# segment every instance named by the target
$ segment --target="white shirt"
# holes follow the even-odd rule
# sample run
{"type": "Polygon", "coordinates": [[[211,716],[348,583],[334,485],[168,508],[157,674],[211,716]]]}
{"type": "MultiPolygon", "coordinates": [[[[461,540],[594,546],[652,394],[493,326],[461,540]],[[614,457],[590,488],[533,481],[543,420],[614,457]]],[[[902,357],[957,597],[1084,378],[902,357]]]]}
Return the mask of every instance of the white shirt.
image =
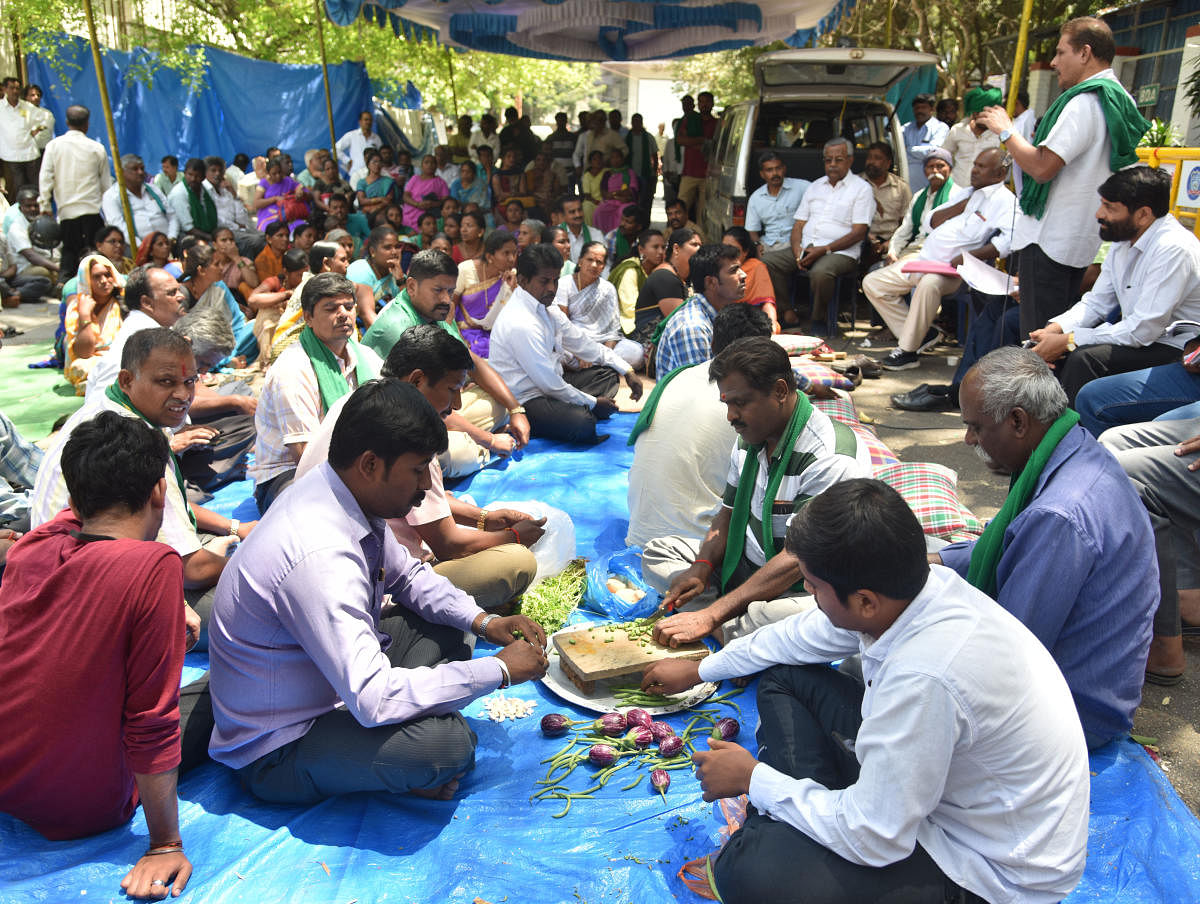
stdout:
{"type": "MultiPolygon", "coordinates": [[[[823,246],[842,238],[849,233],[854,225],[870,225],[876,211],[876,203],[870,183],[853,173],[849,173],[835,185],[831,185],[827,176],[821,177],[806,190],[794,215],[795,220],[805,222],[802,240],[804,246],[823,246]]],[[[861,242],[851,247],[835,252],[857,260],[860,256],[861,242]]]]}
{"type": "MultiPolygon", "coordinates": [[[[1032,144],[1036,126],[1036,116],[1032,108],[1028,108],[1013,120],[1012,130],[1015,134],[1019,134],[1032,144]]],[[[1015,194],[1019,197],[1022,190],[1024,174],[1020,167],[1014,162],[1012,169],[1015,190],[1015,194]]]]}
{"type": "Polygon", "coordinates": [[[954,160],[951,177],[956,185],[966,186],[970,184],[970,176],[974,161],[980,152],[989,148],[1001,147],[998,135],[986,129],[978,137],[971,128],[969,119],[964,119],[950,128],[941,147],[951,152],[954,160]]]}
{"type": "Polygon", "coordinates": [[[43,153],[49,142],[54,138],[55,120],[53,113],[47,108],[40,106],[34,106],[35,112],[30,121],[31,128],[42,127],[33,137],[39,153],[43,153]]]}
{"type": "Polygon", "coordinates": [[[156,230],[163,232],[173,239],[179,234],[179,222],[170,206],[148,185],[143,185],[141,197],[131,191],[127,192],[137,235],[133,237],[128,236],[118,185],[115,181],[102,195],[101,211],[106,223],[120,228],[125,235],[127,245],[135,250],[143,238],[156,230]]]}
{"type": "Polygon", "coordinates": [[[480,131],[475,131],[470,138],[470,154],[473,160],[478,164],[478,148],[482,145],[486,145],[492,148],[493,154],[493,164],[499,164],[501,147],[499,135],[496,131],[487,137],[480,131]]]}
{"type": "Polygon", "coordinates": [[[576,235],[569,227],[566,229],[570,245],[570,260],[573,263],[577,264],[584,245],[594,242],[605,242],[605,236],[600,230],[592,228],[585,223],[581,227],[580,235],[576,235]]]}
{"type": "Polygon", "coordinates": [[[383,144],[380,137],[374,130],[368,135],[364,135],[359,127],[341,136],[336,145],[340,167],[348,173],[366,165],[362,154],[367,147],[378,148],[383,144]]]}
{"type": "Polygon", "coordinates": [[[37,108],[21,98],[15,106],[9,103],[7,99],[0,97],[0,160],[11,162],[27,162],[37,158],[39,151],[31,129],[38,125],[40,121],[37,108]]]}
{"type": "Polygon", "coordinates": [[[963,213],[948,220],[932,230],[925,239],[918,256],[924,260],[948,263],[959,254],[981,247],[990,241],[1002,257],[1007,256],[1012,244],[1013,227],[1016,217],[1016,198],[1002,182],[976,190],[955,188],[946,206],[960,202],[964,194],[969,193],[969,198],[963,213]]]}
{"type": "Polygon", "coordinates": [[[70,129],[63,135],[51,140],[45,149],[39,177],[40,200],[43,210],[49,211],[52,199],[57,205],[57,216],[60,221],[100,213],[102,194],[113,182],[113,175],[106,150],[101,143],[90,138],[82,131],[70,129]]]}
{"type": "Polygon", "coordinates": [[[592,409],[596,398],[568,384],[562,377],[563,370],[562,359],[566,350],[563,341],[563,326],[565,315],[561,321],[519,285],[498,316],[492,329],[490,341],[489,361],[521,405],[534,398],[547,397],[592,409]]]}
{"type": "Polygon", "coordinates": [[[1082,728],[1068,686],[1048,651],[1017,619],[944,566],[931,566],[928,583],[879,639],[836,628],[819,608],[762,628],[703,660],[699,668],[703,681],[753,674],[775,664],[818,664],[861,652],[866,687],[854,753],[862,768],[856,783],[842,790],[830,790],[810,779],[790,777],[761,762],[753,769],[748,798],[760,812],[791,825],[850,862],[879,867],[907,858],[918,842],[950,880],[995,904],[1046,904],[1062,900],[1081,879],[1086,855],[1090,787],[1089,766],[1082,728]]]}
{"type": "MultiPolygon", "coordinates": [[[[31,526],[36,527],[50,520],[67,506],[68,493],[61,469],[61,457],[63,449],[73,430],[81,423],[94,417],[103,411],[112,411],[130,418],[137,417],[134,413],[108,398],[105,393],[99,392],[86,399],[83,406],[67,420],[39,469],[31,501],[31,526]]],[[[172,462],[168,461],[165,468],[166,500],[161,528],[155,539],[173,548],[182,558],[199,549],[201,544],[195,528],[191,523],[187,502],[180,490],[172,462]]]]}
{"type": "MultiPolygon", "coordinates": [[[[1014,249],[1018,250],[1036,243],[1046,255],[1059,264],[1070,267],[1085,267],[1092,262],[1100,244],[1098,233],[1092,226],[1100,200],[1097,189],[1111,174],[1109,167],[1111,142],[1099,99],[1094,92],[1085,92],[1072,98],[1064,107],[1050,132],[1039,146],[1049,149],[1065,162],[1051,182],[1043,216],[1040,220],[1027,215],[1020,215],[1015,232],[1014,249]]],[[[1107,69],[1092,78],[1116,79],[1113,69],[1107,69]]]]}
{"type": "Polygon", "coordinates": [[[9,254],[16,263],[18,275],[22,274],[31,267],[35,266],[22,252],[33,247],[29,234],[29,222],[24,215],[19,213],[11,219],[5,233],[5,237],[9,254]]]}
{"type": "Polygon", "coordinates": [[[675,536],[703,538],[721,508],[729,454],[738,436],[729,424],[726,409],[715,385],[709,381],[707,365],[698,365],[679,373],[662,391],[652,425],[637,438],[628,482],[629,528],[625,543],[642,546],[656,537],[675,536]]]}
{"type": "Polygon", "coordinates": [[[573,322],[557,303],[553,303],[548,310],[560,334],[561,346],[564,352],[581,362],[604,365],[613,369],[623,376],[631,372],[633,368],[612,349],[595,339],[577,324],[573,322]]]}
{"type": "Polygon", "coordinates": [[[90,400],[97,392],[101,393],[116,380],[120,370],[120,363],[124,345],[130,336],[137,332],[147,329],[160,328],[160,324],[141,310],[133,310],[124,317],[121,326],[105,355],[98,356],[87,377],[85,395],[90,400]]]}
{"type": "Polygon", "coordinates": [[[914,119],[903,126],[902,135],[905,146],[909,175],[909,184],[914,194],[929,185],[924,173],[924,161],[931,151],[940,147],[948,134],[949,126],[934,117],[930,117],[923,125],[918,125],[914,119]]]}
{"type": "Polygon", "coordinates": [[[206,178],[202,185],[213,201],[217,211],[218,226],[235,230],[248,228],[247,212],[245,207],[234,193],[223,183],[215,188],[206,178]]]}
{"type": "Polygon", "coordinates": [[[1093,289],[1064,313],[1052,319],[1066,332],[1074,332],[1077,346],[1105,344],[1140,347],[1161,343],[1182,349],[1189,337],[1187,333],[1176,336],[1166,335],[1166,328],[1177,319],[1200,320],[1200,241],[1168,213],[1154,222],[1134,244],[1127,241],[1113,243],[1093,289]],[[1119,305],[1122,317],[1115,325],[1106,322],[1111,311],[1119,305]]]}
{"type": "Polygon", "coordinates": [[[436,170],[436,174],[449,186],[459,177],[460,166],[449,162],[446,166],[436,170]]]}
{"type": "MultiPolygon", "coordinates": [[[[930,231],[930,220],[935,209],[932,196],[928,196],[915,237],[910,238],[914,225],[913,221],[914,209],[921,191],[916,191],[906,210],[903,218],[889,241],[888,253],[897,259],[905,255],[913,255],[919,251],[930,231]]],[[[947,203],[955,203],[961,198],[961,194],[956,194],[958,187],[953,187],[947,198],[947,203]]]]}
{"type": "Polygon", "coordinates": [[[180,232],[187,232],[194,228],[194,223],[188,199],[188,188],[185,182],[179,181],[171,190],[166,199],[167,207],[178,223],[180,232]]]}

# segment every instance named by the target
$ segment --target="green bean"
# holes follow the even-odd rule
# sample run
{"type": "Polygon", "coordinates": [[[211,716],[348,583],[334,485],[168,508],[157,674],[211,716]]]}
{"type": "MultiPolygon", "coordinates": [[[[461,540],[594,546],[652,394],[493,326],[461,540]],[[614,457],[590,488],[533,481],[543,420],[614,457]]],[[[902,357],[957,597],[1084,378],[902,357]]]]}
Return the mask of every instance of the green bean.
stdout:
{"type": "Polygon", "coordinates": [[[559,795],[559,799],[566,799],[566,805],[562,811],[552,815],[552,818],[563,818],[570,810],[573,798],[569,795],[559,795]]]}
{"type": "Polygon", "coordinates": [[[635,779],[630,783],[622,787],[620,790],[625,791],[631,790],[637,786],[645,775],[643,773],[639,773],[635,779]]]}

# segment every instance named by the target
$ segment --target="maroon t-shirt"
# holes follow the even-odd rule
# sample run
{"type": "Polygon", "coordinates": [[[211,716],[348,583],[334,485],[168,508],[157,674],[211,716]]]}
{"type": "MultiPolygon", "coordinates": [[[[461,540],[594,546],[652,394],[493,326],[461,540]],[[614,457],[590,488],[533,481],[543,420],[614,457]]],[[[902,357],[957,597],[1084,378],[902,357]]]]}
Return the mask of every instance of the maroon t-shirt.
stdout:
{"type": "Polygon", "coordinates": [[[0,735],[0,811],[19,817],[51,840],[76,838],[104,831],[128,821],[137,805],[134,773],[155,774],[175,769],[180,763],[179,688],[185,641],[182,564],[179,554],[162,543],[125,539],[84,540],[70,534],[81,526],[69,510],[26,535],[9,552],[0,595],[0,735]]]}

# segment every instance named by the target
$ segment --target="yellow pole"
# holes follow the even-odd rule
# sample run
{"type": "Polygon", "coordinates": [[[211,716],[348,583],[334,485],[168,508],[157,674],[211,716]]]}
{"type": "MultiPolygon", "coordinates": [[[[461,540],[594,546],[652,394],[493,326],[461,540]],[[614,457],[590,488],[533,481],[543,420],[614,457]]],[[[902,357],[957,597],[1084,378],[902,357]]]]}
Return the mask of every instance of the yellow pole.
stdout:
{"type": "Polygon", "coordinates": [[[316,12],[323,78],[325,101],[329,126],[330,150],[334,160],[337,161],[336,139],[327,64],[326,48],[323,29],[324,10],[321,0],[314,0],[316,12]]]}
{"type": "Polygon", "coordinates": [[[120,161],[120,154],[97,35],[91,0],[83,0],[88,26],[95,71],[113,159],[114,172],[131,245],[136,247],[137,235],[133,215],[123,177],[120,161]]]}
{"type": "Polygon", "coordinates": [[[1020,28],[1006,107],[1008,115],[1012,117],[1015,113],[1015,107],[1019,85],[1022,77],[1028,46],[1028,35],[1032,14],[1033,0],[1024,0],[1021,17],[1020,28]]]}

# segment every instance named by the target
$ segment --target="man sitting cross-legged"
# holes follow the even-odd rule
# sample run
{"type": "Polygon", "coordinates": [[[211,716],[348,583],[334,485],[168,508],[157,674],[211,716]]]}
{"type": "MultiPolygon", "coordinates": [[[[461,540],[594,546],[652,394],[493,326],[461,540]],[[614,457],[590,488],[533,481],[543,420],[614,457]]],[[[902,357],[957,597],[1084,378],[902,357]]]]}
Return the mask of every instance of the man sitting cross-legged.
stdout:
{"type": "Polygon", "coordinates": [[[72,507],[28,534],[9,552],[0,599],[0,707],[7,727],[0,739],[0,811],[18,816],[50,839],[75,839],[126,824],[140,801],[144,811],[150,846],[120,883],[130,897],[160,897],[181,892],[193,871],[180,840],[176,791],[176,773],[204,762],[212,720],[204,679],[179,692],[185,642],[183,571],[178,553],[157,541],[171,479],[163,479],[171,454],[163,434],[140,420],[105,411],[77,425],[61,451],[61,469],[72,507]]]}
{"type": "MultiPolygon", "coordinates": [[[[965,253],[987,261],[1007,255],[1011,244],[1017,199],[1004,184],[1010,166],[1001,149],[987,149],[979,153],[972,165],[969,188],[953,190],[947,203],[932,212],[930,230],[914,260],[959,266],[965,253]]],[[[958,289],[963,281],[958,277],[929,272],[904,272],[903,267],[916,265],[909,260],[896,262],[867,274],[862,283],[863,292],[897,338],[897,347],[879,362],[887,370],[911,369],[920,366],[919,352],[933,345],[941,335],[932,325],[943,298],[958,289]],[[905,304],[904,296],[911,292],[911,303],[905,304]]]]}
{"type": "Polygon", "coordinates": [[[714,740],[693,756],[706,801],[748,794],[747,818],[707,868],[718,897],[727,904],[759,904],[905,901],[920,904],[1007,902],[1049,904],[1066,898],[1082,876],[1087,849],[1090,782],[1087,753],[1068,687],[1048,651],[1020,622],[948,569],[927,564],[921,524],[898,493],[877,480],[849,480],[826,490],[792,520],[786,545],[818,607],[757,631],[698,663],[667,660],[646,669],[642,686],[655,693],[674,693],[704,681],[763,673],[758,690],[758,759],[736,743],[714,740]],[[859,653],[865,682],[828,667],[828,662],[859,653]]]}
{"type": "Polygon", "coordinates": [[[463,592],[404,550],[387,527],[386,519],[403,518],[430,488],[430,463],[447,443],[443,420],[413,384],[384,379],[360,386],[341,410],[330,441],[329,458],[294,484],[235,555],[218,589],[211,639],[211,685],[215,724],[210,749],[213,758],[237,770],[243,783],[258,797],[275,802],[305,803],[352,791],[412,792],[448,800],[474,762],[475,736],[457,710],[490,691],[543,676],[547,665],[542,628],[526,617],[488,615],[463,592]],[[472,659],[468,630],[503,647],[495,656],[472,659]]]}
{"type": "Polygon", "coordinates": [[[713,332],[713,322],[720,310],[742,300],[745,294],[746,276],[738,262],[739,250],[727,244],[701,245],[689,261],[690,281],[697,291],[666,322],[656,348],[656,365],[658,376],[665,377],[675,369],[708,360],[713,332]]]}
{"type": "Polygon", "coordinates": [[[670,609],[692,602],[697,606],[712,599],[703,592],[712,584],[721,595],[706,606],[661,619],[654,628],[658,641],[675,645],[721,632],[728,639],[812,606],[796,598],[803,593],[796,559],[782,549],[788,520],[814,496],[839,481],[870,474],[870,453],[848,426],[815,409],[803,393],[799,393],[788,354],[768,338],[746,338],[731,343],[708,366],[709,381],[715,381],[729,421],[739,438],[732,450],[721,508],[702,540],[694,537],[659,537],[646,544],[643,567],[648,582],[664,593],[663,606],[670,609]]]}
{"type": "MultiPolygon", "coordinates": [[[[67,506],[69,492],[59,463],[66,443],[77,426],[106,410],[146,422],[158,429],[174,430],[184,423],[194,397],[198,372],[191,344],[177,332],[158,327],[135,332],[125,343],[117,380],[103,392],[96,393],[65,423],[54,446],[46,454],[34,487],[31,520],[34,527],[51,520],[67,506]]],[[[226,546],[248,536],[255,523],[236,522],[187,501],[183,475],[179,464],[173,456],[165,463],[166,500],[159,541],[173,548],[182,558],[185,596],[192,609],[187,612],[190,628],[199,633],[212,605],[212,590],[226,565],[226,546]]],[[[201,635],[201,647],[207,640],[201,635]]]]}
{"type": "MultiPolygon", "coordinates": [[[[528,587],[536,574],[537,562],[528,548],[542,536],[545,519],[534,519],[522,512],[505,509],[489,510],[462,502],[444,489],[443,472],[437,458],[430,465],[430,488],[408,514],[388,521],[397,540],[416,558],[435,560],[434,569],[476,600],[483,609],[492,610],[507,606],[528,587]]],[[[461,391],[468,380],[473,358],[467,346],[451,334],[429,323],[408,328],[393,347],[382,367],[381,377],[412,383],[446,421],[461,404],[461,391]]],[[[297,479],[328,459],[329,441],[347,397],[334,404],[310,440],[297,468],[297,479]]]]}
{"type": "Polygon", "coordinates": [[[279,494],[291,484],[305,445],[328,409],[339,399],[378,374],[380,357],[354,339],[356,298],[353,282],[334,273],[321,273],[305,282],[300,301],[306,326],[295,345],[289,346],[268,369],[255,417],[257,440],[251,475],[256,479],[255,498],[261,512],[265,513],[279,494]]]}

